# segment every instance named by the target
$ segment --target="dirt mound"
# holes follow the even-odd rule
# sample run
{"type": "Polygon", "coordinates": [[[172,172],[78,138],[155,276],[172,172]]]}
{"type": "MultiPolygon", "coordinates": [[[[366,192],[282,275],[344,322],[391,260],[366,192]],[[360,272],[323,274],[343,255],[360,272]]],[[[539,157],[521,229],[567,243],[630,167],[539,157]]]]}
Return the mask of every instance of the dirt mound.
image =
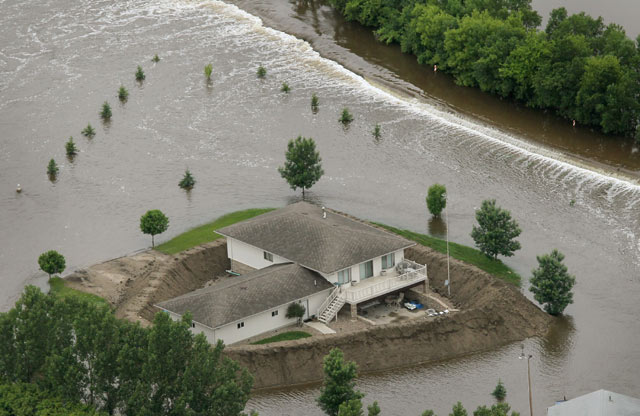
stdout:
{"type": "Polygon", "coordinates": [[[221,239],[174,255],[168,255],[152,250],[104,262],[76,272],[66,277],[68,284],[73,288],[98,295],[106,299],[115,309],[116,316],[133,321],[139,321],[147,325],[158,310],[152,306],[161,301],[176,297],[202,287],[216,277],[224,274],[229,267],[225,240],[221,239]]]}

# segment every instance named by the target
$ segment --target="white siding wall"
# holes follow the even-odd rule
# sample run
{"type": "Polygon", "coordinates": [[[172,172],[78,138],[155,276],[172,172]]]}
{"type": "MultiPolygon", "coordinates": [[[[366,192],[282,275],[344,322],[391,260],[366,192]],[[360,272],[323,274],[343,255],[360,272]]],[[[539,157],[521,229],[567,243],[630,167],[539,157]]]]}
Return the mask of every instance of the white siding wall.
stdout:
{"type": "MultiPolygon", "coordinates": [[[[214,344],[221,338],[226,345],[235,343],[251,337],[295,323],[295,319],[288,319],[285,317],[288,304],[286,304],[240,320],[215,329],[215,330],[195,322],[195,326],[190,329],[195,334],[204,333],[209,343],[214,344]],[[244,322],[244,326],[241,328],[236,327],[239,322],[244,322]],[[278,310],[277,316],[272,316],[272,312],[278,310]]],[[[331,288],[330,289],[317,293],[309,297],[299,300],[306,308],[308,302],[308,317],[316,314],[318,308],[330,294],[331,288]]],[[[175,313],[167,311],[173,320],[177,321],[181,320],[181,316],[175,313]]]]}
{"type": "Polygon", "coordinates": [[[229,258],[256,269],[261,269],[276,264],[289,262],[288,260],[273,254],[273,262],[264,259],[264,250],[255,247],[232,238],[227,238],[227,250],[229,258]]]}

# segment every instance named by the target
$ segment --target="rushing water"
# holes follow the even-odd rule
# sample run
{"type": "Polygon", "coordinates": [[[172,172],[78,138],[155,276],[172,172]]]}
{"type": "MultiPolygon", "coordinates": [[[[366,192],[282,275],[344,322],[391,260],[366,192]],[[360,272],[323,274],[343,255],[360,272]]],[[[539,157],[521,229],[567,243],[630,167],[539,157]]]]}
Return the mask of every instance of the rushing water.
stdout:
{"type": "MultiPolygon", "coordinates": [[[[546,338],[525,341],[525,351],[531,353],[535,413],[540,416],[554,400],[604,388],[640,397],[640,329],[638,323],[640,287],[640,188],[634,183],[578,166],[552,148],[535,145],[508,130],[503,132],[418,98],[398,98],[320,55],[307,42],[263,26],[259,19],[220,1],[134,0],[118,2],[91,0],[0,0],[0,303],[8,309],[26,283],[47,284],[37,269],[37,255],[52,248],[66,255],[69,270],[141,249],[150,243],[138,230],[139,215],[152,208],[162,209],[171,219],[170,229],[160,240],[229,211],[256,206],[281,206],[298,198],[280,178],[275,168],[283,162],[286,141],[300,134],[316,139],[327,175],[312,189],[310,199],[354,215],[424,232],[430,229],[424,203],[425,189],[435,181],[448,185],[451,239],[469,244],[475,208],[489,196],[511,210],[523,229],[521,250],[507,262],[526,277],[536,264],[535,256],[556,247],[566,254],[569,270],[577,276],[575,302],[546,338]],[[176,184],[187,166],[199,182],[188,196],[176,184]],[[114,112],[110,125],[100,124],[97,114],[104,99],[111,101],[114,112]],[[72,163],[64,158],[64,142],[72,134],[81,152],[72,163]],[[44,170],[51,156],[62,166],[57,182],[49,183],[44,170]],[[348,130],[336,121],[344,105],[356,116],[348,130]],[[117,104],[116,92],[121,83],[130,88],[129,102],[117,104]],[[90,141],[78,133],[90,120],[99,133],[90,141]],[[132,79],[137,64],[144,66],[148,78],[139,86],[132,79]],[[308,108],[312,91],[320,97],[320,112],[314,116],[308,108]],[[203,66],[211,61],[215,70],[211,86],[204,81],[203,66]],[[266,80],[256,80],[255,71],[261,62],[269,71],[266,80]],[[381,123],[383,138],[376,142],[370,133],[374,124],[381,123]],[[288,96],[278,91],[283,80],[293,88],[288,96]],[[155,65],[150,60],[155,52],[163,59],[155,65]],[[21,195],[14,192],[16,182],[24,186],[21,195]]],[[[490,401],[489,393],[499,377],[508,385],[510,401],[519,412],[527,410],[526,364],[518,359],[520,344],[451,361],[362,377],[358,383],[369,401],[378,400],[386,414],[416,414],[429,407],[443,415],[457,399],[470,408],[490,401]]],[[[321,414],[314,404],[317,387],[255,395],[249,405],[264,415],[321,414]]]]}

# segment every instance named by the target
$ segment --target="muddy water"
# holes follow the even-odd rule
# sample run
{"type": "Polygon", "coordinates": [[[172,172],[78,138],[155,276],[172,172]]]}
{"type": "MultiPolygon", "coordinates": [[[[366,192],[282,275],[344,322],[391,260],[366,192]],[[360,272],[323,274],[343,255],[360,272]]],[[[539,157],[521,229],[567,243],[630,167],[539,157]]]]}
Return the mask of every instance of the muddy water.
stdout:
{"type": "MultiPolygon", "coordinates": [[[[309,199],[358,216],[424,232],[429,228],[424,202],[425,189],[435,181],[447,184],[450,196],[450,238],[469,244],[474,208],[490,196],[512,211],[522,228],[522,250],[507,262],[526,277],[536,264],[535,255],[557,247],[567,255],[566,263],[578,279],[574,303],[547,338],[525,342],[525,351],[533,355],[534,411],[538,415],[557,398],[605,388],[640,397],[640,328],[638,324],[640,190],[636,184],[568,163],[561,152],[539,146],[506,128],[499,130],[431,100],[397,98],[319,54],[307,43],[262,25],[259,19],[222,2],[54,0],[4,0],[0,5],[0,301],[8,309],[26,283],[46,285],[46,278],[37,271],[37,255],[52,248],[67,256],[68,271],[146,247],[150,240],[138,231],[139,216],[151,207],[163,210],[171,219],[169,231],[157,239],[163,240],[225,212],[255,206],[282,206],[300,197],[286,187],[275,168],[282,163],[286,141],[300,134],[315,138],[327,173],[313,188],[309,199]],[[176,184],[187,167],[199,181],[191,194],[185,194],[176,184]],[[64,158],[64,142],[72,134],[81,151],[72,163],[64,158]],[[114,115],[110,125],[100,123],[97,114],[103,100],[111,101],[114,115]],[[57,182],[49,183],[44,170],[51,156],[62,166],[57,182]],[[356,116],[348,130],[336,121],[344,105],[356,116]],[[121,83],[130,89],[129,101],[121,106],[115,96],[121,83]],[[78,134],[89,120],[98,130],[91,141],[78,134]],[[211,84],[204,83],[203,66],[211,61],[215,70],[211,84]],[[135,84],[133,74],[140,63],[148,76],[142,85],[135,84]],[[320,97],[320,111],[313,115],[308,104],[313,91],[320,97]],[[269,71],[266,80],[257,80],[254,73],[261,62],[269,71]],[[382,124],[382,139],[375,141],[370,131],[376,123],[382,124]],[[283,80],[293,88],[287,96],[278,91],[283,80]],[[155,52],[163,59],[156,65],[150,61],[155,52]],[[19,195],[14,192],[16,182],[25,190],[19,195]]],[[[363,377],[358,385],[389,414],[415,414],[429,407],[443,415],[457,399],[470,408],[489,401],[489,394],[499,377],[509,386],[509,401],[521,412],[527,410],[526,367],[518,358],[519,344],[453,361],[363,377]]],[[[249,405],[264,415],[322,414],[314,405],[316,387],[257,395],[249,405]]],[[[390,76],[388,81],[419,92],[407,82],[390,76]]]]}

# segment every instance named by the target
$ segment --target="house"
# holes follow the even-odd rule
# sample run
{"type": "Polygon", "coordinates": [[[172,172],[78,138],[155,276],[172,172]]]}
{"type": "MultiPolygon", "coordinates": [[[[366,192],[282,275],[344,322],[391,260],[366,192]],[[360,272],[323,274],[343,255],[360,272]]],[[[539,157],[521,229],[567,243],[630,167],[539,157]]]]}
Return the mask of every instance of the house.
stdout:
{"type": "Polygon", "coordinates": [[[572,416],[576,415],[585,416],[623,416],[640,415],[640,399],[631,397],[601,389],[567,401],[559,402],[547,409],[547,416],[572,416]]]}
{"type": "Polygon", "coordinates": [[[304,202],[299,202],[218,230],[227,240],[227,251],[232,270],[241,275],[216,282],[210,286],[155,305],[177,319],[187,311],[193,314],[193,332],[204,332],[211,343],[221,339],[228,344],[288,325],[294,322],[284,317],[287,306],[292,302],[302,303],[306,310],[305,320],[315,318],[325,323],[336,317],[339,310],[346,304],[350,305],[352,317],[356,317],[359,304],[370,302],[409,287],[422,285],[426,291],[427,281],[426,266],[404,259],[404,250],[416,244],[396,235],[347,216],[304,202]]]}

